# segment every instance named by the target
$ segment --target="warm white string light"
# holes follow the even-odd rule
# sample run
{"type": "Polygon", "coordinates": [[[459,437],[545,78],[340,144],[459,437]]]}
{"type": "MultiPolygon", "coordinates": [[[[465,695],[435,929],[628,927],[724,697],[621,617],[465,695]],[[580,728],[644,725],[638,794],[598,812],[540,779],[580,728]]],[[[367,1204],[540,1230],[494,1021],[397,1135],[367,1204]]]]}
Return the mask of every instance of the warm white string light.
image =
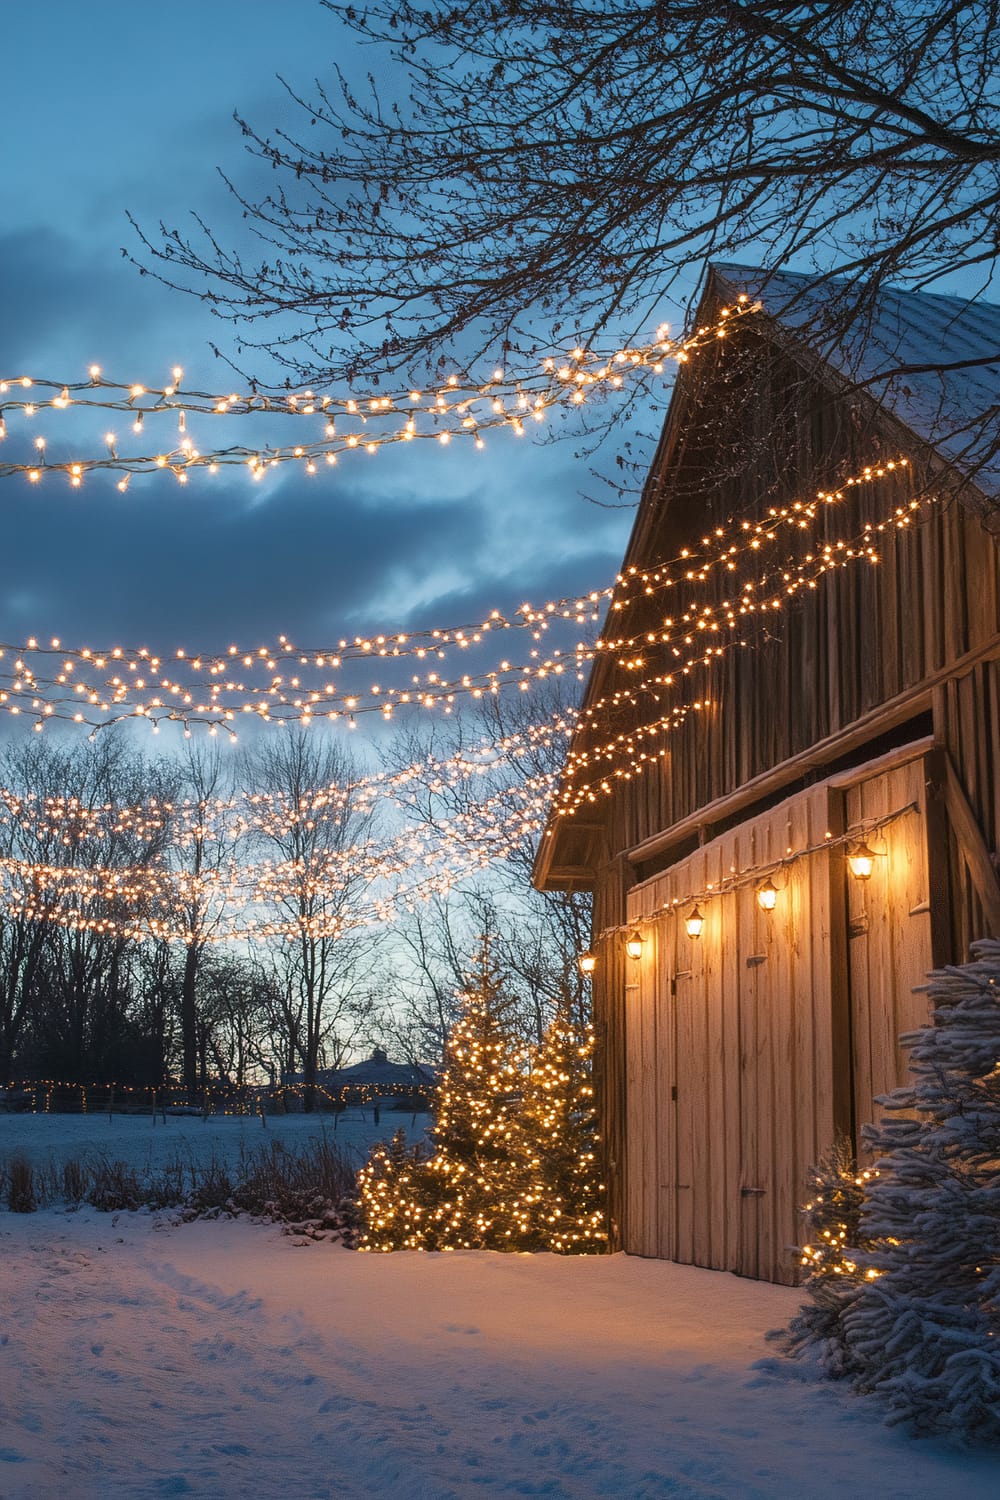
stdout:
{"type": "MultiPolygon", "coordinates": [[[[669,746],[633,753],[643,740],[660,734],[672,727],[669,715],[621,731],[603,744],[569,751],[564,780],[553,809],[554,816],[572,816],[583,803],[592,802],[615,791],[615,783],[643,774],[669,753],[669,746]],[[603,759],[615,766],[593,780],[582,784],[577,779],[580,772],[597,767],[603,759]]],[[[904,532],[911,527],[918,513],[935,505],[937,497],[928,495],[895,507],[889,516],[878,522],[867,522],[862,533],[853,543],[828,544],[803,567],[784,571],[780,588],[738,612],[765,621],[803,591],[814,591],[827,575],[861,561],[877,566],[881,559],[876,540],[888,532],[904,532]]],[[[692,674],[695,667],[709,668],[718,663],[732,646],[748,644],[744,638],[737,636],[719,645],[707,645],[700,653],[670,671],[644,681],[640,686],[655,698],[657,688],[671,687],[692,674]]],[[[639,703],[639,688],[621,690],[587,706],[582,719],[598,718],[610,708],[639,703]]],[[[710,706],[711,698],[706,695],[687,706],[699,711],[710,706]]]]}
{"type": "Polygon", "coordinates": [[[166,858],[151,865],[114,867],[53,865],[7,857],[0,860],[0,879],[6,912],[20,918],[135,940],[222,943],[234,941],[331,937],[391,920],[401,907],[412,911],[431,894],[445,894],[508,850],[512,841],[536,833],[544,816],[545,797],[533,788],[507,787],[472,809],[437,821],[433,829],[423,826],[404,829],[385,845],[366,843],[300,860],[246,862],[234,860],[196,876],[170,867],[166,858]],[[356,877],[361,870],[366,892],[352,902],[349,918],[323,907],[324,897],[338,894],[348,873],[356,877]],[[185,911],[193,903],[212,914],[212,930],[195,933],[186,926],[185,911]],[[255,909],[304,903],[314,911],[274,918],[256,914],[255,909]],[[100,902],[101,910],[85,910],[85,903],[100,902]]]}
{"type": "Polygon", "coordinates": [[[668,363],[684,364],[692,354],[718,343],[738,319],[761,308],[742,295],[734,306],[722,309],[716,322],[680,339],[670,339],[665,324],[651,343],[603,355],[580,348],[545,359],[536,373],[512,379],[500,368],[483,384],[455,374],[422,389],[393,394],[346,395],[312,390],[276,393],[252,391],[221,393],[185,390],[182,369],[175,366],[168,384],[122,383],[107,379],[98,365],[90,366],[88,381],[67,382],[24,376],[0,379],[0,438],[7,436],[7,422],[13,415],[32,422],[41,414],[79,409],[126,416],[134,436],[143,435],[147,424],[165,416],[177,420],[177,437],[162,451],[131,456],[122,452],[116,433],[105,434],[105,454],[81,460],[52,462],[45,435],[36,436],[33,462],[0,463],[0,478],[20,474],[36,485],[48,474],[62,474],[77,488],[89,472],[120,472],[119,488],[125,490],[132,475],[168,470],[185,484],[191,471],[245,466],[255,479],[292,462],[312,475],[352,450],[373,454],[387,445],[429,438],[444,444],[466,435],[483,447],[483,432],[503,427],[521,436],[531,421],[543,421],[554,408],[573,409],[595,394],[620,392],[637,373],[662,375],[668,363]],[[322,424],[322,437],[288,445],[257,447],[234,445],[200,451],[188,431],[188,415],[211,419],[245,416],[295,417],[322,424]]]}
{"type": "MultiPolygon", "coordinates": [[[[7,908],[27,916],[90,930],[184,941],[192,936],[177,928],[170,917],[147,913],[125,919],[104,915],[86,915],[78,909],[64,910],[43,899],[46,880],[78,903],[95,898],[113,902],[136,901],[144,905],[164,900],[168,892],[170,905],[197,894],[220,896],[221,876],[214,885],[195,886],[173,873],[158,868],[146,879],[143,872],[132,869],[105,871],[73,871],[69,876],[61,866],[26,869],[19,864],[6,870],[21,883],[26,874],[33,889],[19,897],[12,891],[7,908]]],[[[422,888],[429,879],[438,890],[450,889],[472,868],[480,868],[508,845],[512,825],[519,836],[537,829],[544,814],[550,778],[536,777],[532,786],[525,789],[510,821],[499,823],[492,838],[471,839],[469,819],[462,831],[466,861],[464,870],[443,869],[417,883],[422,888]]],[[[896,507],[886,520],[868,523],[858,545],[829,544],[817,554],[807,554],[815,575],[809,576],[803,568],[783,574],[783,592],[763,604],[777,609],[803,587],[814,587],[821,576],[854,560],[878,561],[872,538],[888,529],[906,529],[920,505],[932,503],[933,496],[896,507]]],[[[305,932],[333,934],[341,930],[339,921],[321,912],[318,916],[284,921],[251,917],[229,922],[216,933],[219,942],[236,938],[292,938],[305,932]]],[[[251,878],[245,867],[237,881],[230,875],[223,900],[239,895],[246,911],[250,878],[250,902],[259,897],[272,901],[279,892],[284,895],[301,890],[303,870],[264,864],[251,878]]],[[[708,705],[708,700],[674,706],[666,717],[614,736],[603,749],[609,758],[630,754],[640,739],[681,722],[687,713],[708,705]]],[[[384,850],[378,869],[383,879],[413,868],[421,837],[426,862],[440,861],[438,848],[428,855],[426,829],[415,843],[412,830],[405,836],[408,842],[394,863],[390,852],[384,850]]],[[[417,899],[412,887],[404,885],[393,893],[373,898],[369,905],[374,920],[384,920],[400,901],[405,905],[417,899]]],[[[642,763],[657,758],[641,751],[627,766],[617,766],[611,779],[602,779],[601,792],[610,792],[616,779],[646,768],[642,763]]],[[[576,805],[595,794],[592,786],[563,789],[561,812],[573,811],[565,805],[571,791],[576,805]]],[[[322,872],[310,871],[306,877],[315,892],[322,890],[322,872]]],[[[444,844],[457,845],[458,823],[446,832],[444,844]]],[[[722,647],[713,647],[701,658],[706,665],[721,653],[722,647]]],[[[421,772],[408,768],[400,776],[401,786],[421,772]]],[[[475,815],[480,835],[485,825],[480,808],[475,815]]],[[[571,754],[570,782],[577,767],[571,754]]],[[[567,733],[568,725],[563,715],[560,728],[567,733]]],[[[285,818],[289,810],[280,809],[277,816],[285,818]]],[[[651,679],[659,687],[664,679],[651,679]]],[[[66,807],[58,809],[65,818],[66,807]]]]}
{"type": "MultiPolygon", "coordinates": [[[[450,710],[463,694],[478,698],[513,686],[528,692],[534,681],[569,671],[579,678],[595,653],[634,654],[625,664],[633,672],[644,666],[644,648],[670,645],[682,673],[699,659],[680,660],[697,635],[734,627],[740,617],[778,607],[818,559],[820,571],[861,543],[842,540],[824,543],[790,566],[775,565],[778,599],[768,597],[769,572],[745,580],[731,598],[703,606],[691,603],[676,617],[665,617],[659,630],[629,637],[612,637],[607,628],[592,647],[582,642],[544,657],[534,648],[527,662],[502,661],[493,669],[446,679],[436,670],[413,675],[408,684],[375,683],[353,692],[312,676],[370,656],[445,655],[446,646],[461,651],[484,644],[493,628],[509,629],[513,622],[496,611],[478,627],[452,627],[423,632],[421,638],[388,632],[341,642],[338,649],[303,653],[282,636],[273,655],[264,646],[243,654],[233,645],[223,657],[179,651],[175,658],[192,671],[209,677],[159,676],[165,660],[145,648],[63,648],[58,640],[43,648],[34,638],[16,652],[6,672],[0,668],[0,709],[27,716],[40,728],[47,718],[65,719],[94,728],[130,717],[144,718],[155,727],[165,721],[204,724],[235,739],[240,715],[284,722],[353,721],[361,714],[378,713],[387,720],[402,707],[450,710]],[[228,677],[234,658],[241,668],[264,667],[272,676],[262,685],[228,677]],[[30,662],[58,656],[61,670],[42,677],[30,662]],[[77,667],[112,673],[101,679],[82,676],[77,667]],[[284,662],[294,662],[295,670],[275,671],[284,662]]],[[[804,536],[826,510],[859,486],[909,472],[908,459],[900,458],[864,469],[834,490],[820,490],[813,499],[770,508],[764,520],[718,528],[701,542],[707,552],[696,556],[687,548],[674,560],[646,570],[631,569],[611,587],[537,607],[522,605],[514,622],[539,638],[557,617],[580,624],[601,598],[613,595],[609,620],[635,597],[659,595],[681,584],[706,584],[720,565],[724,576],[736,573],[739,558],[760,556],[785,528],[804,536]]],[[[12,648],[0,647],[0,664],[12,648]]]]}

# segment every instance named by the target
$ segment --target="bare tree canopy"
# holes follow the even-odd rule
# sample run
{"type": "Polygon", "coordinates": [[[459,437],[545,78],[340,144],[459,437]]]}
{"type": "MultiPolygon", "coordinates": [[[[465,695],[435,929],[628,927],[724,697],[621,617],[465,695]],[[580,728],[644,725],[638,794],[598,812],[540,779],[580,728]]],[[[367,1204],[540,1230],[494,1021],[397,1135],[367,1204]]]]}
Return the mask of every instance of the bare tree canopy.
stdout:
{"type": "Polygon", "coordinates": [[[438,358],[528,351],[542,340],[618,338],[660,316],[672,291],[689,296],[691,275],[710,257],[844,276],[853,306],[837,306],[843,327],[888,284],[920,290],[961,269],[972,297],[988,286],[1000,234],[1000,33],[996,0],[942,5],[939,0],[562,0],[378,1],[364,9],[322,1],[369,43],[384,80],[356,89],[344,75],[291,94],[302,107],[302,131],[267,134],[239,118],[251,151],[273,168],[273,188],[254,198],[229,184],[262,245],[260,258],[248,259],[201,223],[193,236],[163,226],[163,239],[145,241],[163,279],[197,293],[239,326],[245,344],[276,355],[294,377],[311,380],[395,368],[414,370],[438,358]]]}

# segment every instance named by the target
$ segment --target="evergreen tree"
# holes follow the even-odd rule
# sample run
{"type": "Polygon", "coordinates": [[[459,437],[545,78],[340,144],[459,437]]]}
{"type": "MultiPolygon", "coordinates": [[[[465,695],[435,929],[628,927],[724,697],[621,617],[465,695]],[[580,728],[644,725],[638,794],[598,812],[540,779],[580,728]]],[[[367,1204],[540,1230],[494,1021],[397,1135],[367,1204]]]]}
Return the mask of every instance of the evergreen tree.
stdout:
{"type": "Polygon", "coordinates": [[[803,1209],[810,1241],[801,1248],[800,1260],[807,1273],[803,1286],[809,1298],[787,1328],[769,1334],[791,1357],[815,1353],[830,1375],[840,1378],[852,1372],[845,1336],[844,1316],[863,1290],[867,1273],[860,1263],[861,1252],[872,1247],[860,1227],[867,1186],[879,1173],[874,1169],[858,1169],[849,1140],[841,1137],[811,1171],[811,1197],[803,1209]]]}
{"type": "Polygon", "coordinates": [[[519,1226],[519,1237],[529,1248],[567,1253],[599,1253],[606,1249],[606,1225],[603,1184],[599,1178],[597,1122],[592,1081],[594,1038],[592,1026],[582,1030],[560,1012],[550,1025],[541,1044],[532,1051],[530,1073],[525,1081],[520,1119],[523,1154],[520,1165],[521,1186],[515,1213],[519,1226]]]}
{"type": "Polygon", "coordinates": [[[849,1375],[856,1390],[877,1394],[888,1406],[890,1423],[907,1423],[917,1434],[946,1434],[966,1440],[1000,1441],[1000,940],[973,943],[971,963],[933,973],[927,986],[933,1005],[931,1023],[901,1039],[910,1052],[911,1083],[878,1101],[890,1113],[865,1133],[865,1143],[879,1154],[877,1170],[857,1175],[842,1151],[819,1170],[813,1212],[821,1243],[804,1251],[811,1302],[780,1337],[789,1353],[815,1350],[832,1375],[849,1375]]]}
{"type": "Polygon", "coordinates": [[[866,1132],[866,1142],[882,1154],[861,1215],[861,1228],[873,1246],[863,1258],[870,1280],[844,1318],[847,1346],[857,1389],[878,1393],[889,1405],[891,1422],[907,1422],[917,1433],[936,1433],[1000,1442],[1000,1042],[1000,940],[984,940],[973,945],[971,963],[931,974],[928,988],[934,1007],[931,1024],[902,1039],[910,1051],[912,1082],[881,1101],[893,1114],[866,1132]]]}
{"type": "Polygon", "coordinates": [[[419,1146],[407,1149],[405,1128],[401,1127],[394,1134],[389,1145],[377,1143],[357,1176],[364,1230],[359,1244],[361,1249],[384,1251],[422,1248],[422,1219],[423,1205],[420,1190],[426,1160],[419,1146]]]}
{"type": "Polygon", "coordinates": [[[519,1159],[523,1154],[519,1122],[520,1092],[523,1080],[519,1050],[503,1019],[508,1006],[501,977],[484,941],[476,986],[463,996],[460,1015],[447,1040],[443,1070],[436,1091],[432,1154],[425,1159],[382,1153],[363,1171],[361,1187],[365,1232],[360,1245],[366,1249],[418,1248],[431,1249],[483,1248],[500,1249],[524,1248],[514,1213],[518,1190],[519,1159]]]}

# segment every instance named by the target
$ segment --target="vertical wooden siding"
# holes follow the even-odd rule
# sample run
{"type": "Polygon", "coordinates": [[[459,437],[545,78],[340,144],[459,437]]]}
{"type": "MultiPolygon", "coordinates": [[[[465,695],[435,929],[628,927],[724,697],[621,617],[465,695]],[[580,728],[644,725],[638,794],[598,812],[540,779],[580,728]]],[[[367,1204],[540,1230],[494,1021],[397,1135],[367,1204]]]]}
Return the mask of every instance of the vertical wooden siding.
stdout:
{"type": "Polygon", "coordinates": [[[924,758],[857,785],[846,793],[847,826],[856,826],[912,805],[916,807],[872,836],[869,844],[879,852],[869,881],[848,880],[850,974],[854,1111],[859,1126],[877,1116],[876,1098],[906,1080],[906,1057],[898,1042],[900,1034],[915,1029],[928,1019],[928,997],[914,990],[922,985],[932,964],[927,852],[924,825],[927,772],[924,758]]]}
{"type": "Polygon", "coordinates": [[[851,1058],[853,1037],[856,1119],[871,1119],[871,1088],[886,1089],[901,1080],[902,1064],[892,1027],[918,1023],[922,1005],[909,994],[930,963],[922,812],[918,808],[885,829],[886,856],[864,895],[869,925],[852,942],[850,961],[833,944],[844,945],[848,928],[837,908],[849,898],[844,849],[822,847],[841,803],[848,818],[880,817],[922,797],[923,765],[920,761],[844,793],[824,782],[722,836],[673,868],[630,893],[629,918],[640,922],[646,940],[642,958],[625,978],[626,1079],[624,1249],[781,1282],[794,1282],[807,1170],[840,1131],[851,1130],[850,1082],[840,1075],[851,1058]],[[753,884],[702,901],[705,923],[701,938],[689,939],[682,923],[689,899],[743,870],[755,869],[807,847],[817,851],[788,865],[775,877],[781,891],[773,914],[760,911],[753,884]],[[845,1007],[840,975],[849,975],[851,1014],[845,1007]],[[676,899],[682,903],[676,912],[661,909],[676,899]]]}

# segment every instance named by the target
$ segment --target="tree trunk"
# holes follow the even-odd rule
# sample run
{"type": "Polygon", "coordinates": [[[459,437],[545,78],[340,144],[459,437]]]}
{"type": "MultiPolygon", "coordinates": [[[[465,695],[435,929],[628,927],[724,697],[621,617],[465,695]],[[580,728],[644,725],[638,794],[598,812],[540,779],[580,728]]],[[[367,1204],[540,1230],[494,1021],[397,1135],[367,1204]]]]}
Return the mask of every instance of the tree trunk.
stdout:
{"type": "Polygon", "coordinates": [[[183,1065],[183,1087],[190,1103],[194,1101],[198,1085],[198,1053],[196,987],[199,953],[197,944],[192,944],[187,947],[181,997],[181,1022],[183,1065]]]}

